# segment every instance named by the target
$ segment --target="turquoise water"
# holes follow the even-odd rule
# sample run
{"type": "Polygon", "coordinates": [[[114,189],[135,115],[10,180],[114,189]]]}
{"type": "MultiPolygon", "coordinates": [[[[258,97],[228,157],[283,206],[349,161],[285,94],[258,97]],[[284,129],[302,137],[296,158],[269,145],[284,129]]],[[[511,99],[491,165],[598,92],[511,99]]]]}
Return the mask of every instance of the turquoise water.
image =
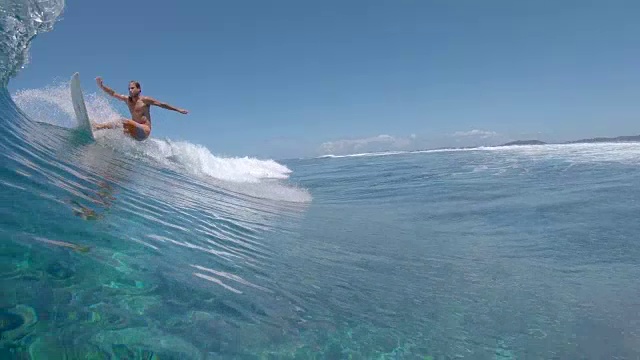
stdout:
{"type": "MultiPolygon", "coordinates": [[[[219,157],[202,146],[158,138],[137,144],[115,132],[102,134],[91,144],[73,132],[75,124],[66,82],[41,89],[27,89],[11,94],[4,88],[0,95],[0,327],[0,359],[606,359],[636,359],[640,357],[640,247],[638,243],[640,203],[640,144],[587,144],[493,148],[288,160],[219,157]]],[[[47,1],[42,22],[29,22],[21,12],[38,3],[14,1],[15,21],[24,21],[23,38],[15,36],[5,18],[2,67],[6,80],[24,62],[23,49],[31,35],[48,30],[63,2],[47,1]]],[[[119,114],[104,99],[86,90],[91,117],[103,122],[119,114]]]]}

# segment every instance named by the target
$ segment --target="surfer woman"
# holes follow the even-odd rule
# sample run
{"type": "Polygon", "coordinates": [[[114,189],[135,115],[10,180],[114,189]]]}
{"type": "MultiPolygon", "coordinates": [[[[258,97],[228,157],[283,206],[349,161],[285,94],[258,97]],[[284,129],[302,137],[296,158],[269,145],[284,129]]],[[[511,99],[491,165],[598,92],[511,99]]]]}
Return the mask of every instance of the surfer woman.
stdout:
{"type": "Polygon", "coordinates": [[[187,110],[177,108],[148,96],[140,96],[141,87],[138,81],[130,81],[129,86],[129,97],[117,93],[112,89],[104,85],[101,77],[97,77],[96,82],[100,88],[113,97],[126,102],[131,114],[132,119],[122,119],[118,121],[102,124],[95,124],[94,129],[96,130],[116,128],[119,124],[122,124],[124,132],[133,138],[140,141],[147,139],[151,132],[151,125],[150,106],[153,105],[179,112],[183,114],[188,114],[187,110]]]}

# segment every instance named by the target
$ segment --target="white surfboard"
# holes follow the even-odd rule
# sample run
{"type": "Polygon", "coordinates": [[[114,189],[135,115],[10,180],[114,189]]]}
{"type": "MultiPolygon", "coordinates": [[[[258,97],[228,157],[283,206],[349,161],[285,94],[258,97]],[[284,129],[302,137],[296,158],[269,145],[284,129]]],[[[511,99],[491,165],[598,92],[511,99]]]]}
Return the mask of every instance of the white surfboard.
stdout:
{"type": "Polygon", "coordinates": [[[83,95],[80,84],[79,75],[78,71],[71,76],[70,87],[71,97],[75,114],[78,121],[77,129],[91,137],[91,139],[95,141],[95,138],[84,100],[83,95]]]}

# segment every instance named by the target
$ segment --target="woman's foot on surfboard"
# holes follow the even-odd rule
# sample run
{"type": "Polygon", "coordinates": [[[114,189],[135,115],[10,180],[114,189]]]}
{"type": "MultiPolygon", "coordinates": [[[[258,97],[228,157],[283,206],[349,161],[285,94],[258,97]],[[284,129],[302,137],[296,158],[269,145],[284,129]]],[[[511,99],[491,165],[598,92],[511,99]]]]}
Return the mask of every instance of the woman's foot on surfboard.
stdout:
{"type": "Polygon", "coordinates": [[[101,123],[91,122],[93,131],[94,130],[111,129],[112,129],[117,127],[119,122],[115,122],[101,123]]]}

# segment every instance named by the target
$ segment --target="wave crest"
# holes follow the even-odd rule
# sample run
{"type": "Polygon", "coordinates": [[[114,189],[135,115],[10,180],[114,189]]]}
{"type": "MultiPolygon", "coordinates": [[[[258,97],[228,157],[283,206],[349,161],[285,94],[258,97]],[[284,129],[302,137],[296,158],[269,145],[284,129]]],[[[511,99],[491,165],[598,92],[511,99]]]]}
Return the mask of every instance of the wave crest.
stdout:
{"type": "Polygon", "coordinates": [[[220,179],[239,182],[254,182],[260,179],[287,179],[292,171],[285,166],[280,164],[273,160],[262,160],[254,158],[244,157],[228,158],[215,156],[205,146],[184,142],[176,142],[169,140],[151,139],[148,145],[155,147],[154,151],[148,154],[153,157],[160,158],[176,162],[188,167],[189,172],[201,175],[206,175],[220,179]]]}
{"type": "MultiPolygon", "coordinates": [[[[203,175],[226,181],[239,182],[258,182],[264,179],[287,179],[292,171],[287,167],[273,160],[265,160],[247,157],[223,157],[212,154],[210,150],[204,146],[183,141],[173,141],[169,139],[152,138],[142,143],[132,140],[123,135],[120,129],[100,131],[96,135],[97,143],[131,155],[151,159],[168,167],[180,170],[195,175],[203,175]]],[[[77,122],[71,101],[68,82],[61,82],[43,88],[18,90],[12,97],[17,106],[32,120],[66,128],[72,128],[77,126],[77,122]]],[[[97,122],[104,122],[122,117],[106,98],[95,93],[87,93],[84,98],[90,118],[97,122]]]]}
{"type": "Polygon", "coordinates": [[[30,43],[35,36],[44,32],[51,31],[55,22],[63,12],[65,4],[65,0],[1,0],[0,6],[0,80],[5,88],[9,79],[28,63],[28,51],[30,43]]]}

